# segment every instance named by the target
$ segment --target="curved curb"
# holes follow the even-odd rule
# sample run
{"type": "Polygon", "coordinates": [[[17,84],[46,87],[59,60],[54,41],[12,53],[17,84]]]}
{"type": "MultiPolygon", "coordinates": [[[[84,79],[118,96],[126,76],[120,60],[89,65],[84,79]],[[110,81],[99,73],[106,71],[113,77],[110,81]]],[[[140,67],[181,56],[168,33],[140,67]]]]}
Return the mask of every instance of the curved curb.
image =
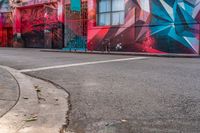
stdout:
{"type": "Polygon", "coordinates": [[[0,133],[36,133],[40,132],[45,133],[64,133],[66,129],[67,124],[68,113],[70,108],[69,103],[69,94],[62,88],[50,82],[42,80],[37,78],[31,77],[19,72],[20,71],[4,66],[0,66],[1,68],[5,69],[10,72],[19,84],[20,92],[20,96],[18,101],[16,105],[0,119],[0,133]]]}
{"type": "Polygon", "coordinates": [[[11,110],[12,110],[12,108],[16,105],[19,100],[20,96],[20,88],[19,84],[14,76],[8,71],[0,66],[0,68],[7,72],[8,74],[9,72],[9,74],[13,79],[15,82],[17,86],[16,89],[17,91],[16,98],[13,98],[16,100],[10,100],[14,103],[12,105],[7,108],[8,109],[4,111],[6,112],[3,112],[1,115],[0,113],[0,118],[1,118],[5,115],[11,110]]]}
{"type": "Polygon", "coordinates": [[[26,75],[30,76],[30,77],[44,81],[50,83],[56,87],[57,88],[64,91],[66,93],[67,93],[68,96],[67,101],[68,105],[67,103],[68,109],[66,112],[65,117],[66,120],[64,124],[63,123],[59,133],[72,133],[68,131],[67,130],[67,129],[69,125],[70,122],[69,115],[71,112],[72,108],[71,99],[70,101],[71,97],[70,99],[71,95],[70,94],[66,89],[59,85],[51,81],[44,78],[38,77],[37,76],[26,73],[26,75]]]}
{"type": "Polygon", "coordinates": [[[0,119],[0,132],[3,133],[15,133],[22,128],[25,123],[25,121],[23,121],[32,115],[38,112],[37,105],[37,96],[32,84],[30,80],[28,80],[26,76],[20,73],[16,70],[5,66],[0,66],[1,67],[5,69],[13,75],[19,84],[20,88],[20,96],[18,101],[14,107],[6,114],[1,118],[0,119]]]}

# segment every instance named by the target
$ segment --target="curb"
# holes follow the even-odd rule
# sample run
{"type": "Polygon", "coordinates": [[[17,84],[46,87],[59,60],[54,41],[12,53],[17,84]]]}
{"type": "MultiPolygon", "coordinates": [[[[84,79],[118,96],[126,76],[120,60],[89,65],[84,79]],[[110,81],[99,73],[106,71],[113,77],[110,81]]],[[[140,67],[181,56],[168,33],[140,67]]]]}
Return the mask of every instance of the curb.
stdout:
{"type": "Polygon", "coordinates": [[[69,94],[65,92],[61,89],[57,87],[53,84],[21,73],[17,70],[4,66],[0,66],[2,68],[8,71],[14,76],[18,83],[20,87],[20,95],[19,100],[15,106],[0,119],[0,133],[37,133],[41,132],[48,133],[55,133],[64,132],[66,128],[67,123],[66,116],[69,109],[68,101],[69,97],[69,94]]]}
{"type": "Polygon", "coordinates": [[[96,54],[111,55],[117,55],[132,56],[141,56],[156,57],[161,57],[176,58],[200,58],[200,55],[196,54],[169,54],[171,53],[167,54],[162,54],[152,53],[148,53],[132,52],[110,52],[94,51],[66,51],[62,50],[48,49],[43,49],[39,51],[44,52],[54,52],[67,53],[71,53],[86,54],[96,54]]]}
{"type": "Polygon", "coordinates": [[[11,76],[14,81],[5,82],[6,84],[10,82],[15,82],[16,86],[16,88],[12,90],[12,94],[10,95],[10,93],[8,93],[5,89],[5,93],[4,91],[3,96],[7,95],[8,97],[8,95],[11,96],[10,98],[2,98],[2,101],[6,101],[7,102],[7,106],[2,108],[6,109],[5,110],[1,112],[0,117],[1,118],[5,115],[11,110],[12,110],[13,106],[14,108],[15,106],[19,100],[20,96],[20,88],[19,83],[18,83],[16,78],[8,71],[0,66],[0,69],[2,69],[11,76]]]}
{"type": "Polygon", "coordinates": [[[25,122],[24,120],[31,116],[31,115],[36,113],[38,111],[37,108],[35,108],[37,105],[37,97],[31,82],[22,74],[11,68],[3,66],[0,66],[8,71],[14,76],[18,83],[20,87],[20,95],[19,100],[13,108],[6,114],[0,119],[0,132],[5,133],[15,133],[17,132],[24,126],[25,122]],[[27,98],[29,99],[26,99],[27,98]]]}

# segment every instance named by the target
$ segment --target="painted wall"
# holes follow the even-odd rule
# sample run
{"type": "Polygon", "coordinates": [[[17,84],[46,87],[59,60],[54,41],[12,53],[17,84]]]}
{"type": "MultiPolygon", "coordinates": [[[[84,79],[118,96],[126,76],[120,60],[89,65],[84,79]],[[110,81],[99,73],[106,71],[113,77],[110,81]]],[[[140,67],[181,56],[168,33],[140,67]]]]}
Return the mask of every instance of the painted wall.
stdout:
{"type": "Polygon", "coordinates": [[[200,26],[199,24],[200,20],[200,0],[136,0],[125,0],[126,5],[125,8],[125,23],[120,26],[97,26],[96,21],[97,18],[96,13],[97,5],[96,0],[89,0],[88,3],[88,16],[89,20],[88,25],[88,50],[102,50],[109,49],[113,51],[143,52],[156,53],[178,53],[199,54],[199,48],[200,40],[199,36],[200,26]]]}
{"type": "Polygon", "coordinates": [[[20,6],[18,5],[23,6],[28,6],[32,5],[41,4],[48,3],[57,2],[57,0],[21,0],[21,3],[17,5],[20,6]]]}
{"type": "Polygon", "coordinates": [[[9,12],[10,11],[10,7],[9,0],[0,0],[0,10],[1,14],[3,12],[9,12]]]}
{"type": "Polygon", "coordinates": [[[12,45],[13,36],[12,25],[12,13],[10,12],[6,12],[4,13],[0,13],[0,46],[3,47],[11,47],[12,45]]]}
{"type": "Polygon", "coordinates": [[[12,32],[12,14],[10,9],[11,9],[9,4],[9,0],[0,0],[0,46],[3,47],[10,47],[12,44],[12,37],[13,39],[12,32]]]}
{"type": "Polygon", "coordinates": [[[5,46],[5,40],[9,40],[7,34],[13,31],[14,37],[13,47],[41,47],[50,48],[75,47],[82,48],[86,46],[85,40],[87,40],[87,48],[90,50],[96,50],[100,51],[109,49],[113,51],[118,51],[160,53],[182,53],[195,54],[199,53],[199,49],[200,13],[200,4],[199,0],[125,0],[126,5],[125,8],[125,23],[120,26],[97,26],[96,22],[97,16],[96,17],[97,0],[86,0],[82,0],[82,9],[81,13],[74,12],[70,11],[70,0],[23,0],[19,5],[8,0],[0,0],[0,11],[9,13],[1,13],[0,20],[0,38],[1,46],[5,46]],[[13,6],[18,6],[10,12],[11,8],[10,8],[9,3],[13,6]],[[4,31],[5,27],[8,27],[7,31],[4,31]],[[12,26],[9,25],[13,25],[13,28],[9,30],[12,26]]]}
{"type": "Polygon", "coordinates": [[[71,1],[67,0],[65,4],[65,50],[76,50],[74,49],[81,50],[85,50],[87,46],[87,11],[87,2],[86,0],[82,0],[81,8],[81,12],[73,11],[71,11],[70,6],[70,2],[71,1]]]}
{"type": "Polygon", "coordinates": [[[45,48],[62,48],[64,43],[64,39],[63,35],[64,35],[63,29],[64,25],[64,17],[63,10],[64,0],[20,0],[20,3],[16,3],[15,1],[11,0],[0,0],[0,8],[1,14],[0,19],[0,46],[7,46],[5,42],[7,41],[10,36],[8,37],[8,33],[12,35],[12,39],[10,40],[13,40],[12,45],[14,47],[24,47],[45,48]],[[12,19],[12,24],[11,22],[9,26],[7,25],[9,19],[5,16],[8,14],[7,12],[11,12],[9,17],[12,19]],[[5,30],[5,27],[9,27],[10,28],[5,30]],[[7,13],[3,13],[1,12],[5,12],[7,13]],[[13,8],[10,7],[15,7],[13,8]]]}
{"type": "Polygon", "coordinates": [[[55,3],[55,0],[27,0],[22,2],[20,7],[16,8],[14,12],[14,25],[15,47],[25,47],[44,48],[62,48],[63,46],[63,15],[63,1],[61,0],[57,0],[55,3]]]}

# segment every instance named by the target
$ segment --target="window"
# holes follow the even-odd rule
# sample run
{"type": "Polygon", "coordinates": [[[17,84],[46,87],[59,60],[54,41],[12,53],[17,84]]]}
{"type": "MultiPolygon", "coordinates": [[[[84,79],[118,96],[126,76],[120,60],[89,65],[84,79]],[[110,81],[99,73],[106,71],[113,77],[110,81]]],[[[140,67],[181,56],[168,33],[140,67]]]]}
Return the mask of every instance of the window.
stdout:
{"type": "Polygon", "coordinates": [[[124,24],[125,10],[125,4],[124,0],[99,0],[98,3],[98,13],[97,11],[98,19],[98,24],[99,26],[112,25],[119,25],[124,24]]]}

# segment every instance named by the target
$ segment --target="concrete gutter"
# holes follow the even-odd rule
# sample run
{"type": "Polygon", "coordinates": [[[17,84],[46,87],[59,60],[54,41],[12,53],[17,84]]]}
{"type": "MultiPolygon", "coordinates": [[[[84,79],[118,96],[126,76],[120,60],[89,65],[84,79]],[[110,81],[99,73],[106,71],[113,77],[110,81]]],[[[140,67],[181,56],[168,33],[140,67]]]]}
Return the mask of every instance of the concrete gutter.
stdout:
{"type": "Polygon", "coordinates": [[[45,133],[64,133],[64,128],[66,124],[66,115],[69,109],[68,105],[68,101],[69,95],[63,90],[54,86],[53,84],[37,79],[27,76],[21,73],[14,69],[4,66],[0,66],[2,68],[8,71],[14,76],[18,83],[20,88],[20,94],[19,99],[15,106],[8,112],[4,116],[0,118],[0,133],[40,133],[38,132],[45,133]]]}
{"type": "Polygon", "coordinates": [[[56,52],[71,53],[87,54],[102,54],[106,55],[104,54],[111,55],[118,55],[133,56],[144,56],[159,57],[177,58],[200,58],[200,55],[196,54],[177,54],[169,53],[165,54],[155,53],[150,53],[134,52],[111,52],[95,51],[67,51],[55,49],[43,49],[39,51],[44,52],[56,52]]]}

